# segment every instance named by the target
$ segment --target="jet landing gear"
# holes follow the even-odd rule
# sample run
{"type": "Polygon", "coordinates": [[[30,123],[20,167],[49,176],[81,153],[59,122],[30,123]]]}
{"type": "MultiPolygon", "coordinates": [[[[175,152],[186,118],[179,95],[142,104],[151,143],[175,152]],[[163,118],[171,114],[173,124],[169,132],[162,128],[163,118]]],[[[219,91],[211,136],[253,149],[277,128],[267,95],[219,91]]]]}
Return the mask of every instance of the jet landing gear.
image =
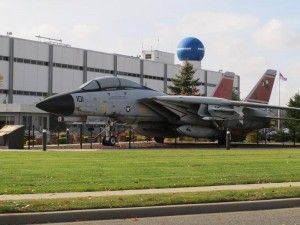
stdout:
{"type": "Polygon", "coordinates": [[[112,131],[111,131],[114,124],[112,124],[114,123],[109,121],[105,127],[104,129],[105,131],[105,135],[102,139],[102,145],[105,146],[115,146],[118,141],[116,136],[112,135],[112,131]]]}
{"type": "Polygon", "coordinates": [[[164,143],[164,137],[154,137],[155,142],[162,144],[164,143]]]}
{"type": "Polygon", "coordinates": [[[218,139],[218,145],[226,145],[226,130],[223,130],[219,132],[218,139]]]}
{"type": "Polygon", "coordinates": [[[109,136],[111,137],[107,136],[104,136],[102,139],[102,145],[107,146],[115,146],[115,145],[117,142],[117,137],[115,136],[109,136]]]}

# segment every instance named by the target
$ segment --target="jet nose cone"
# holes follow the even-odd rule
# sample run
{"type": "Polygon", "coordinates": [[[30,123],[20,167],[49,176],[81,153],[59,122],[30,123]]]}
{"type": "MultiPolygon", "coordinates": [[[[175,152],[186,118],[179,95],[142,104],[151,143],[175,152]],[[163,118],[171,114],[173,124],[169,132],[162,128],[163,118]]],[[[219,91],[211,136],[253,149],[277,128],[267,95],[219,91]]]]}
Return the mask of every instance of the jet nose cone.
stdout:
{"type": "Polygon", "coordinates": [[[55,114],[67,116],[73,114],[75,105],[74,102],[73,97],[69,94],[63,94],[59,95],[56,95],[48,98],[43,101],[39,102],[41,103],[36,104],[36,107],[47,112],[55,114]]]}

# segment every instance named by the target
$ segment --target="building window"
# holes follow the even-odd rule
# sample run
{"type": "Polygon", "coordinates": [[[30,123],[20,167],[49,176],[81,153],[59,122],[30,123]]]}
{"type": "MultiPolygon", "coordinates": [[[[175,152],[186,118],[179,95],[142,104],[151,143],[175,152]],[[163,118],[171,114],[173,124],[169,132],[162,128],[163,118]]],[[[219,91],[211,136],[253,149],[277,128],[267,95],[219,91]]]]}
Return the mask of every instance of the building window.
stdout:
{"type": "Polygon", "coordinates": [[[145,54],[145,59],[152,59],[152,54],[145,54]]]}

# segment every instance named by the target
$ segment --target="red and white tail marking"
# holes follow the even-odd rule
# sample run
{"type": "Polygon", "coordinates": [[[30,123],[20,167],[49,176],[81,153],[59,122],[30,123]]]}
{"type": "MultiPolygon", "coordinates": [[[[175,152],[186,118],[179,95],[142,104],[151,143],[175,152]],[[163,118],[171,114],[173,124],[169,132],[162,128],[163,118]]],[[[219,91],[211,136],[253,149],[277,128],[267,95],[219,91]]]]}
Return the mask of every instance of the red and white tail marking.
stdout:
{"type": "Polygon", "coordinates": [[[273,88],[274,82],[276,75],[276,71],[274,70],[267,70],[265,73],[258,82],[246,98],[245,101],[250,102],[268,104],[269,102],[270,96],[273,88]]]}
{"type": "Polygon", "coordinates": [[[225,72],[227,73],[224,73],[221,79],[215,89],[212,95],[214,97],[216,97],[228,99],[232,99],[233,86],[234,78],[234,74],[229,72],[225,72]]]}

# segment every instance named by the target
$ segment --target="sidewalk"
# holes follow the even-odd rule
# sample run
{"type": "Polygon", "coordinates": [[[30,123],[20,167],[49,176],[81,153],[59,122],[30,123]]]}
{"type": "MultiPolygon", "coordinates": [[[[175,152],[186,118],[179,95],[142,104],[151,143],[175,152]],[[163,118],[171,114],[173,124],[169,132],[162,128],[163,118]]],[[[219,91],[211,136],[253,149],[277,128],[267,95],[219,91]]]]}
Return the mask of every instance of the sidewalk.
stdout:
{"type": "Polygon", "coordinates": [[[125,190],[115,191],[106,191],[84,192],[78,192],[56,193],[51,193],[29,194],[7,195],[0,195],[0,201],[30,200],[52,199],[71,198],[95,197],[118,196],[130,195],[153,194],[179,193],[196,192],[222,191],[225,190],[248,190],[264,188],[272,188],[295,187],[300,187],[300,182],[289,182],[285,183],[276,183],[254,184],[228,185],[214,186],[194,187],[174,188],[152,189],[125,190]]]}

